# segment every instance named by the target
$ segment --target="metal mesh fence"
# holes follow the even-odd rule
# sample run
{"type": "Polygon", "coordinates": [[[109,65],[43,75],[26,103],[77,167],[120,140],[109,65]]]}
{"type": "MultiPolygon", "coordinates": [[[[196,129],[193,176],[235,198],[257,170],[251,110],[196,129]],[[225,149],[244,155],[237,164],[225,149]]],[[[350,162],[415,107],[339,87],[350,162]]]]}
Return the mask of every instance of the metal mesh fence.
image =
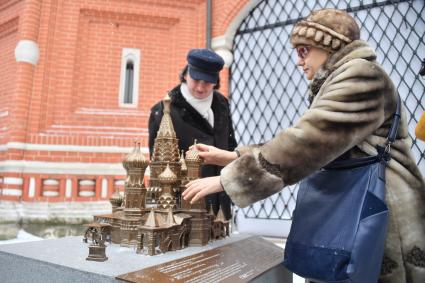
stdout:
{"type": "MultiPolygon", "coordinates": [[[[237,138],[240,144],[255,144],[269,140],[281,129],[292,125],[307,108],[306,95],[308,84],[299,67],[296,66],[296,55],[290,46],[289,37],[295,23],[306,16],[313,10],[324,8],[332,8],[345,9],[354,17],[361,27],[361,38],[367,41],[375,48],[379,61],[392,79],[398,90],[406,107],[409,129],[412,140],[412,149],[421,172],[425,173],[425,143],[415,140],[414,129],[425,106],[425,79],[418,76],[421,65],[421,60],[425,55],[425,0],[407,1],[381,1],[377,0],[361,1],[331,1],[264,0],[257,5],[241,24],[234,39],[234,62],[231,67],[230,99],[237,138]]],[[[297,191],[297,185],[285,189],[269,198],[242,210],[246,218],[291,219],[297,191]]]]}

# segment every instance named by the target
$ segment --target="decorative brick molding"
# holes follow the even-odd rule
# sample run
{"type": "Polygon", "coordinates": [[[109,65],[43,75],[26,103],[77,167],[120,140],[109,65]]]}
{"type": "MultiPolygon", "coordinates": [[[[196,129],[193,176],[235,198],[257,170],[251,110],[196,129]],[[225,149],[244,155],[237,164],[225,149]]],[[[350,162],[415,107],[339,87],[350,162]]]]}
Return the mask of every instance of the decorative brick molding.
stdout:
{"type": "Polygon", "coordinates": [[[17,17],[14,17],[5,22],[0,22],[0,40],[4,37],[17,32],[18,31],[19,17],[15,16],[17,17]]]}

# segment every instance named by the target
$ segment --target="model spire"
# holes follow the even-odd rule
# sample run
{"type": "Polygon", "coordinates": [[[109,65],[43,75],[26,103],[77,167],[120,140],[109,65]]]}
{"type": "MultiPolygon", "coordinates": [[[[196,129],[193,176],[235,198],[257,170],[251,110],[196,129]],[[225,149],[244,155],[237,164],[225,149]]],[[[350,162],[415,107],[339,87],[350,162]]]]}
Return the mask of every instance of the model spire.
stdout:
{"type": "Polygon", "coordinates": [[[152,209],[151,209],[147,219],[144,226],[155,228],[153,227],[159,227],[159,225],[155,215],[155,211],[152,209]]]}

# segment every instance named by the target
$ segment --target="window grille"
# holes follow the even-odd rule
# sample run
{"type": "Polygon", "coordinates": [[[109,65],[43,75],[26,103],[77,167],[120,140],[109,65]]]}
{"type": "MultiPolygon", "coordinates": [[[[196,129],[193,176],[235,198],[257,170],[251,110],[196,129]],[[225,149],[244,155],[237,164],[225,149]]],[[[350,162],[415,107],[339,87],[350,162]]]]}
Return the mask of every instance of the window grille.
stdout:
{"type": "MultiPolygon", "coordinates": [[[[290,46],[289,37],[295,23],[306,16],[313,10],[324,8],[346,9],[356,20],[361,28],[361,38],[369,42],[376,51],[379,61],[392,79],[404,102],[410,135],[412,139],[412,149],[421,172],[425,174],[425,143],[415,140],[414,129],[425,106],[425,78],[418,76],[422,59],[425,55],[425,2],[421,0],[400,1],[366,0],[345,1],[337,0],[300,1],[296,0],[266,0],[260,2],[250,13],[241,24],[235,36],[233,47],[234,62],[231,67],[230,90],[230,102],[237,139],[240,144],[251,144],[263,142],[271,138],[281,129],[290,126],[300,117],[307,107],[306,92],[309,84],[296,64],[296,55],[290,46]]],[[[296,185],[285,189],[269,198],[242,210],[246,218],[291,220],[297,189],[296,185]]]]}

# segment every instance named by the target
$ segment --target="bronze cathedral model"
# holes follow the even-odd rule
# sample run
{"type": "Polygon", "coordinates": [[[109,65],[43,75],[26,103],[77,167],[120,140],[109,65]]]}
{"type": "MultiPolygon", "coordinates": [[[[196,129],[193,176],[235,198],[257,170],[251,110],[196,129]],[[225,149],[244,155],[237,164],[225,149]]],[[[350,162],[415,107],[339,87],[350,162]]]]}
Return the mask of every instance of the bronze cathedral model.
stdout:
{"type": "Polygon", "coordinates": [[[112,214],[94,216],[95,222],[111,224],[111,239],[113,243],[128,247],[135,247],[138,253],[153,255],[169,251],[182,249],[188,246],[199,246],[204,245],[213,240],[223,238],[229,235],[229,222],[225,218],[223,212],[219,209],[218,216],[213,215],[212,209],[207,211],[204,198],[192,204],[184,200],[181,196],[187,182],[199,178],[201,161],[196,150],[189,150],[184,159],[184,153],[179,154],[178,143],[170,114],[170,99],[167,94],[163,101],[164,107],[164,114],[155,140],[153,153],[150,162],[146,160],[140,149],[140,143],[124,158],[123,165],[127,172],[125,183],[124,198],[116,191],[110,199],[112,206],[112,214]],[[144,175],[148,164],[150,168],[150,179],[148,188],[144,182],[144,175]]]}

